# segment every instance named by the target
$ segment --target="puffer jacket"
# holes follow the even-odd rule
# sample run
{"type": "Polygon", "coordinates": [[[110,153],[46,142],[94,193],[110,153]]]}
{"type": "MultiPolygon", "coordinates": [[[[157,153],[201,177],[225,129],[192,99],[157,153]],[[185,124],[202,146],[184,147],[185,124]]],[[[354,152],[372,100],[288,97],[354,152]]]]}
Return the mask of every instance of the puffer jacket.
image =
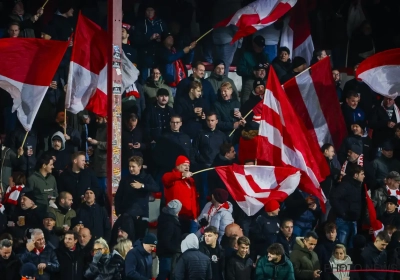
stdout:
{"type": "Polygon", "coordinates": [[[336,279],[341,280],[345,280],[349,279],[350,274],[349,270],[351,270],[352,262],[350,256],[346,256],[344,260],[339,260],[337,259],[333,256],[332,255],[329,261],[329,262],[332,272],[332,276],[336,277],[336,279]]]}
{"type": "Polygon", "coordinates": [[[309,251],[305,246],[303,241],[305,237],[296,237],[296,243],[290,256],[290,260],[293,265],[295,277],[298,280],[310,280],[314,279],[313,276],[315,270],[320,270],[320,265],[317,254],[313,251],[309,251]]]}
{"type": "Polygon", "coordinates": [[[84,262],[84,253],[83,255],[79,246],[78,246],[72,251],[67,248],[62,244],[56,251],[57,257],[59,261],[60,265],[60,270],[57,276],[57,279],[64,280],[82,280],[83,276],[85,263],[84,262]]]}
{"type": "Polygon", "coordinates": [[[225,229],[227,225],[231,224],[235,221],[234,220],[232,216],[233,208],[232,204],[228,201],[212,216],[208,218],[208,213],[212,206],[213,207],[214,207],[211,202],[208,202],[204,207],[199,216],[196,220],[200,220],[203,218],[209,219],[209,226],[213,226],[217,228],[218,230],[218,242],[220,242],[225,232],[225,229]]]}
{"type": "Polygon", "coordinates": [[[63,230],[63,225],[66,225],[71,226],[71,222],[72,218],[76,217],[76,213],[75,210],[71,209],[66,209],[60,206],[58,202],[56,204],[58,208],[48,207],[48,211],[52,213],[56,216],[56,223],[54,229],[58,232],[62,232],[63,230]]]}
{"type": "Polygon", "coordinates": [[[249,279],[251,279],[251,277],[253,270],[253,262],[251,258],[247,255],[244,259],[236,254],[233,254],[228,260],[226,264],[225,275],[225,280],[249,279]]]}
{"type": "Polygon", "coordinates": [[[114,250],[111,255],[103,255],[98,263],[90,263],[89,266],[84,275],[85,279],[92,280],[120,280],[124,279],[124,261],[118,252],[114,250]]]}
{"type": "Polygon", "coordinates": [[[263,256],[267,253],[267,249],[271,244],[276,242],[278,234],[280,230],[280,221],[278,216],[270,216],[264,211],[255,218],[252,222],[250,226],[250,231],[249,236],[252,241],[251,246],[251,255],[254,261],[257,255],[263,256]]]}
{"type": "Polygon", "coordinates": [[[137,240],[134,245],[134,248],[128,252],[125,261],[126,280],[147,280],[152,278],[152,256],[148,252],[144,250],[142,240],[137,240]]]}
{"type": "Polygon", "coordinates": [[[212,278],[211,259],[203,253],[198,250],[198,240],[196,246],[189,246],[185,251],[183,248],[184,243],[187,238],[182,242],[182,250],[183,254],[178,258],[175,268],[174,275],[176,280],[185,280],[189,279],[206,280],[211,280],[212,278]]]}
{"type": "Polygon", "coordinates": [[[258,260],[256,268],[256,275],[255,280],[264,280],[268,279],[285,280],[295,280],[293,266],[289,258],[283,255],[281,261],[275,264],[276,263],[269,262],[267,256],[263,256],[258,260]]]}
{"type": "Polygon", "coordinates": [[[156,102],[156,95],[158,90],[162,88],[166,89],[169,93],[168,106],[173,107],[174,99],[172,95],[172,92],[170,87],[164,83],[164,80],[160,78],[158,81],[154,81],[152,78],[148,78],[144,86],[143,87],[144,91],[144,95],[147,107],[148,106],[153,105],[154,102],[156,102]]]}
{"type": "Polygon", "coordinates": [[[33,251],[29,252],[27,249],[21,256],[20,259],[23,264],[28,263],[32,263],[36,266],[41,263],[45,263],[46,267],[44,270],[43,275],[36,275],[36,279],[41,280],[48,280],[52,279],[52,275],[60,270],[60,265],[53,247],[46,245],[43,251],[38,255],[33,251]]]}

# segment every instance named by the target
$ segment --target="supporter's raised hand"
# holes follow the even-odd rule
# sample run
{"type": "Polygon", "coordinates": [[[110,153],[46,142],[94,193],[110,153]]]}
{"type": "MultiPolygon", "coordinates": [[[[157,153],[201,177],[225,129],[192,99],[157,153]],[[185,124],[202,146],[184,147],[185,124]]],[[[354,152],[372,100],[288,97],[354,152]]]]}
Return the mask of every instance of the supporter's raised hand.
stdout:
{"type": "Polygon", "coordinates": [[[183,50],[185,54],[189,53],[190,49],[190,46],[187,47],[186,46],[183,50]]]}
{"type": "Polygon", "coordinates": [[[31,241],[26,243],[26,248],[30,253],[35,247],[33,238],[31,241]]]}
{"type": "Polygon", "coordinates": [[[23,155],[24,153],[23,147],[20,147],[17,152],[18,152],[18,155],[19,157],[23,155]]]}
{"type": "Polygon", "coordinates": [[[55,89],[57,89],[57,82],[56,81],[52,81],[50,84],[50,88],[55,89]]]}
{"type": "Polygon", "coordinates": [[[44,9],[45,8],[41,7],[37,10],[37,14],[40,18],[41,14],[42,16],[44,12],[44,9]]]}
{"type": "Polygon", "coordinates": [[[196,41],[195,41],[191,43],[189,47],[191,48],[189,49],[192,49],[196,47],[197,43],[196,41]]]}
{"type": "Polygon", "coordinates": [[[183,172],[182,174],[183,178],[188,178],[192,177],[193,173],[192,175],[192,172],[186,171],[188,172],[183,172]]]}
{"type": "Polygon", "coordinates": [[[66,140],[70,140],[71,139],[69,135],[68,134],[64,134],[64,136],[66,140]]]}

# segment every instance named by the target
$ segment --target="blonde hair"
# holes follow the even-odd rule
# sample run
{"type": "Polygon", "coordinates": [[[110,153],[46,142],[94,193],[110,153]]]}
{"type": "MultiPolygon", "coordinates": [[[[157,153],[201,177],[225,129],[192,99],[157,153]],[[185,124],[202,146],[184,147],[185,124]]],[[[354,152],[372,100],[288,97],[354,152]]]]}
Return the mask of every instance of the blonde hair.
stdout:
{"type": "Polygon", "coordinates": [[[96,240],[95,239],[94,244],[98,244],[102,245],[105,250],[105,251],[108,255],[109,251],[109,247],[106,241],[107,240],[102,239],[104,238],[100,238],[96,240]]]}
{"type": "Polygon", "coordinates": [[[221,90],[223,88],[232,89],[232,86],[230,82],[223,82],[220,87],[221,90]]]}
{"type": "Polygon", "coordinates": [[[338,249],[342,249],[344,253],[345,257],[346,255],[347,257],[346,248],[343,244],[336,244],[335,247],[334,252],[338,249]]]}
{"type": "Polygon", "coordinates": [[[114,246],[114,250],[115,250],[121,255],[124,260],[126,256],[129,251],[131,250],[132,246],[132,241],[128,239],[123,238],[117,241],[119,242],[114,246]]]}

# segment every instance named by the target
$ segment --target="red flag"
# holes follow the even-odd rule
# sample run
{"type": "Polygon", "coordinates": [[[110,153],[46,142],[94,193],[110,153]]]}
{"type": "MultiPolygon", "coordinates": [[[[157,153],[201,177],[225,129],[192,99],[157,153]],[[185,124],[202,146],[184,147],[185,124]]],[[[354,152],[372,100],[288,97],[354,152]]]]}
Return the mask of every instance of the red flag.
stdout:
{"type": "Polygon", "coordinates": [[[68,46],[68,42],[52,41],[40,39],[22,38],[9,38],[0,40],[0,87],[9,93],[13,99],[13,106],[12,110],[17,112],[18,119],[26,130],[30,130],[42,101],[53,78],[64,54],[68,46]]]}
{"type": "Polygon", "coordinates": [[[384,226],[377,218],[376,210],[373,202],[368,192],[366,185],[364,183],[364,190],[365,188],[367,207],[369,216],[370,224],[370,225],[374,232],[374,237],[376,237],[379,232],[383,230],[384,230],[384,226]]]}
{"type": "Polygon", "coordinates": [[[257,0],[237,11],[234,15],[215,25],[214,28],[223,27],[231,25],[236,25],[239,29],[231,41],[234,42],[242,38],[252,34],[261,29],[272,24],[280,18],[285,14],[296,4],[297,0],[257,0]]]}
{"type": "Polygon", "coordinates": [[[347,133],[346,126],[342,115],[340,106],[331,72],[330,58],[328,57],[313,65],[309,70],[298,75],[287,82],[283,86],[288,97],[299,118],[303,121],[310,134],[320,146],[326,143],[330,143],[339,148],[347,133]]]}
{"type": "Polygon", "coordinates": [[[297,168],[285,167],[281,167],[246,165],[235,165],[216,167],[215,169],[218,174],[225,184],[232,197],[246,214],[251,216],[257,213],[264,205],[267,201],[272,199],[282,203],[297,187],[300,180],[300,173],[297,168]]]}
{"type": "Polygon", "coordinates": [[[302,173],[301,183],[299,187],[304,191],[315,196],[320,200],[322,209],[324,209],[324,203],[326,199],[319,185],[330,173],[329,167],[315,139],[311,137],[303,123],[294,110],[281,86],[273,68],[271,66],[270,69],[263,103],[262,116],[260,124],[258,145],[257,152],[257,159],[264,163],[274,166],[291,166],[300,169],[302,173]]]}

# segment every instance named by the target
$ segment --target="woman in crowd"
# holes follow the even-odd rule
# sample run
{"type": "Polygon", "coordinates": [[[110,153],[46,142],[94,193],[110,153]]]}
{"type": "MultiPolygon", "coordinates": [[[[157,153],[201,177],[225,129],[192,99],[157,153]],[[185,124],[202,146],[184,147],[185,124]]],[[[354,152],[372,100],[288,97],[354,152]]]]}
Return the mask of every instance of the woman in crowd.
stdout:
{"type": "Polygon", "coordinates": [[[336,280],[349,280],[350,278],[350,271],[352,263],[351,257],[346,254],[346,248],[345,246],[341,244],[337,244],[334,251],[332,256],[329,262],[332,270],[331,278],[329,279],[336,280]]]}

